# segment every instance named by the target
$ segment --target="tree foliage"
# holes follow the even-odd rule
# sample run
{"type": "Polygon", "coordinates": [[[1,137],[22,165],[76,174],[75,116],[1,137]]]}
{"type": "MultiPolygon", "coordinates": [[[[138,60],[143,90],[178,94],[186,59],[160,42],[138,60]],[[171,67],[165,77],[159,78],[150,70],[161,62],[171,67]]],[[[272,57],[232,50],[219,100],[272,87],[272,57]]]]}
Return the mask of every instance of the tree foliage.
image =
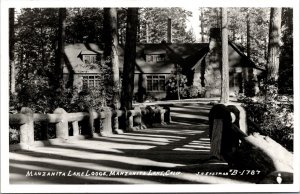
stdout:
{"type": "MultiPolygon", "coordinates": [[[[15,17],[15,30],[14,58],[16,70],[16,91],[18,95],[20,106],[30,106],[38,102],[40,106],[49,107],[62,105],[56,95],[53,94],[55,82],[55,74],[56,54],[58,46],[58,28],[59,20],[58,9],[44,8],[24,8],[15,17]]],[[[267,63],[267,50],[269,30],[270,8],[229,8],[228,17],[229,39],[246,48],[247,41],[247,26],[246,19],[248,14],[250,26],[250,56],[256,65],[265,67],[267,63]]],[[[139,9],[139,15],[137,27],[137,42],[146,43],[146,24],[148,25],[149,39],[149,43],[159,43],[167,38],[167,19],[172,18],[172,38],[174,43],[186,43],[195,41],[194,32],[186,29],[188,17],[192,15],[192,13],[182,8],[143,8],[139,9]]],[[[96,43],[101,43],[105,41],[103,25],[104,21],[103,8],[68,8],[66,19],[66,43],[78,43],[86,41],[96,43]]],[[[291,8],[283,8],[282,13],[282,40],[279,71],[279,92],[293,94],[293,11],[291,8]]],[[[209,33],[209,29],[213,27],[220,27],[221,23],[220,16],[221,15],[220,8],[201,8],[201,20],[204,28],[205,42],[208,41],[209,33]]],[[[125,44],[127,19],[127,8],[117,8],[117,35],[119,44],[125,44]]],[[[103,68],[105,79],[112,79],[111,71],[103,68]]],[[[101,93],[108,99],[111,97],[109,93],[101,93]]]]}
{"type": "Polygon", "coordinates": [[[230,8],[228,13],[229,19],[229,39],[240,45],[244,47],[242,48],[247,48],[247,18],[248,16],[250,28],[249,37],[250,43],[249,41],[250,47],[250,57],[257,65],[264,66],[266,63],[266,59],[267,47],[268,39],[267,39],[269,31],[269,14],[270,12],[268,8],[230,8]]]}
{"type": "Polygon", "coordinates": [[[192,16],[192,13],[182,8],[171,7],[173,8],[140,8],[140,19],[139,17],[140,24],[140,42],[146,43],[146,24],[148,24],[149,36],[149,43],[159,43],[163,40],[167,40],[167,22],[168,18],[172,18],[172,41],[175,43],[181,43],[185,42],[191,38],[191,32],[188,33],[186,30],[188,16],[192,16]]]}
{"type": "Polygon", "coordinates": [[[15,56],[17,63],[16,89],[18,90],[18,97],[25,107],[38,101],[35,99],[39,96],[42,101],[52,89],[53,85],[52,80],[54,80],[55,54],[57,43],[57,38],[58,13],[57,9],[31,9],[22,9],[17,21],[16,30],[16,37],[15,56]],[[48,92],[44,90],[49,90],[48,92]]]}
{"type": "Polygon", "coordinates": [[[71,8],[69,9],[68,10],[68,14],[66,24],[66,42],[69,43],[81,43],[84,41],[95,43],[103,42],[103,19],[104,21],[103,13],[103,9],[101,8],[71,8]]]}

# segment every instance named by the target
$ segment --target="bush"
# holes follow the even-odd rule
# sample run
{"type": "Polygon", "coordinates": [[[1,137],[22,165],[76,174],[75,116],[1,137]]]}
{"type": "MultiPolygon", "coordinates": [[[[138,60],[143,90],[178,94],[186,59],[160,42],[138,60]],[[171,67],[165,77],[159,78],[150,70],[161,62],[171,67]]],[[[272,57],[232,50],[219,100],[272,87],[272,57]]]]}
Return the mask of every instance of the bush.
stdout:
{"type": "Polygon", "coordinates": [[[249,133],[258,132],[263,135],[269,136],[290,151],[294,150],[293,149],[293,133],[294,129],[293,120],[293,103],[287,101],[283,102],[278,100],[280,98],[288,98],[285,96],[274,96],[266,102],[263,97],[256,97],[252,98],[246,97],[241,97],[239,100],[244,104],[242,104],[245,108],[247,113],[248,119],[250,119],[259,126],[259,129],[250,124],[248,128],[249,133]]]}
{"type": "Polygon", "coordinates": [[[9,130],[9,143],[12,144],[16,144],[20,142],[20,135],[19,137],[20,133],[19,130],[15,129],[18,127],[14,126],[12,127],[10,127],[9,130]]]}
{"type": "MultiPolygon", "coordinates": [[[[200,86],[196,86],[192,85],[193,86],[187,86],[187,79],[185,75],[180,75],[179,78],[179,92],[180,98],[186,99],[189,98],[196,98],[203,97],[203,96],[205,92],[205,88],[200,86]]],[[[169,100],[173,100],[178,99],[178,94],[177,77],[174,73],[173,75],[171,75],[166,84],[167,86],[167,94],[166,99],[169,100]]]]}
{"type": "MultiPolygon", "coordinates": [[[[18,96],[12,95],[10,97],[10,114],[14,114],[20,112],[22,107],[29,107],[35,113],[52,113],[56,108],[60,107],[66,110],[66,112],[78,112],[87,111],[92,106],[96,111],[100,111],[105,104],[105,99],[103,96],[102,91],[98,88],[91,88],[76,94],[77,89],[75,88],[66,89],[57,96],[52,93],[45,94],[39,93],[38,90],[43,90],[39,92],[45,92],[47,93],[48,89],[39,87],[28,87],[27,89],[22,91],[18,96]],[[30,98],[25,98],[26,94],[29,95],[30,92],[30,98]]],[[[50,124],[46,126],[46,123],[40,122],[42,123],[34,123],[34,128],[35,140],[41,140],[45,137],[42,137],[42,131],[46,127],[48,128],[48,138],[55,138],[55,129],[54,124],[50,124]]],[[[10,144],[14,144],[19,143],[19,125],[11,125],[9,131],[9,140],[10,144]]]]}

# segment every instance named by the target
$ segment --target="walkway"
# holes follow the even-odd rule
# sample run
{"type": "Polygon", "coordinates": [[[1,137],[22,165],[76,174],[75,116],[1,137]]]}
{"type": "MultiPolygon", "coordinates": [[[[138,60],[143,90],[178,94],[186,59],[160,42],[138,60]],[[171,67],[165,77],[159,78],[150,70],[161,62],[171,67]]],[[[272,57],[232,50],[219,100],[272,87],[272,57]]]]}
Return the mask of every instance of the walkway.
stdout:
{"type": "Polygon", "coordinates": [[[65,143],[57,143],[44,147],[38,147],[33,150],[10,152],[10,183],[15,184],[129,184],[154,184],[161,183],[165,184],[210,183],[251,183],[242,181],[240,177],[231,175],[231,171],[226,163],[218,161],[209,160],[210,145],[208,134],[207,115],[211,106],[205,105],[192,105],[177,105],[171,108],[173,123],[169,125],[144,130],[132,133],[127,133],[120,135],[113,135],[110,137],[96,137],[92,139],[84,140],[76,140],[65,143]],[[41,171],[47,175],[56,175],[54,176],[34,176],[41,171]],[[209,173],[214,176],[204,175],[199,175],[199,173],[209,173]],[[57,172],[54,174],[47,174],[49,172],[57,172]],[[100,176],[91,176],[96,174],[100,176]],[[228,175],[224,175],[227,171],[228,175]]]}

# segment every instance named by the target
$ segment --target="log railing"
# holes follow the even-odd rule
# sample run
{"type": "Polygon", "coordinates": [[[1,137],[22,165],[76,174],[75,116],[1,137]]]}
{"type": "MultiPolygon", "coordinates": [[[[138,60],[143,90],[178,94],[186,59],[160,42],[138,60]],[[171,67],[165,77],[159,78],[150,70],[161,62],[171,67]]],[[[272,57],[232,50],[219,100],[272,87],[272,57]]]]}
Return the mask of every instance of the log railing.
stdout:
{"type": "MultiPolygon", "coordinates": [[[[266,175],[273,172],[280,172],[288,174],[292,177],[293,169],[293,154],[286,149],[271,138],[258,133],[248,134],[247,129],[247,124],[252,125],[255,123],[247,118],[245,110],[239,105],[232,105],[216,104],[211,110],[209,116],[211,147],[211,155],[215,158],[226,161],[230,164],[238,168],[245,169],[254,169],[259,170],[266,175]]],[[[254,127],[259,127],[256,123],[254,127]]]]}
{"type": "MultiPolygon", "coordinates": [[[[100,126],[93,126],[96,124],[101,123],[102,127],[98,135],[102,136],[108,136],[114,133],[117,134],[123,133],[123,131],[134,131],[146,128],[141,115],[149,115],[148,111],[141,113],[143,108],[137,107],[133,110],[125,111],[127,110],[119,110],[112,112],[109,107],[104,107],[101,111],[97,111],[90,109],[86,112],[67,113],[64,109],[60,108],[55,109],[53,113],[43,114],[35,113],[29,108],[23,107],[19,113],[9,115],[9,125],[20,125],[20,145],[30,146],[35,143],[34,136],[34,123],[38,123],[55,124],[55,129],[56,139],[63,140],[67,140],[70,138],[69,131],[69,123],[71,123],[74,137],[80,136],[81,135],[85,137],[93,137],[95,135],[95,128],[100,129],[100,126]],[[84,121],[84,126],[80,131],[79,126],[79,121],[84,121]],[[93,122],[96,120],[100,122],[93,122]]],[[[152,122],[157,122],[163,125],[171,120],[164,115],[169,115],[168,110],[167,111],[160,107],[154,109],[154,114],[160,118],[159,121],[154,119],[152,122]]],[[[40,131],[44,140],[48,140],[48,130],[46,126],[40,131]]]]}
{"type": "MultiPolygon", "coordinates": [[[[20,143],[25,144],[32,145],[34,142],[34,123],[39,122],[50,123],[55,124],[55,128],[56,138],[67,140],[69,137],[69,128],[68,124],[72,122],[73,136],[77,136],[80,135],[79,127],[78,122],[88,119],[88,125],[86,130],[83,135],[93,136],[94,120],[97,119],[102,119],[102,126],[103,130],[101,131],[102,135],[107,135],[112,134],[111,123],[111,110],[108,108],[106,108],[100,112],[97,112],[91,109],[89,112],[83,112],[67,113],[63,108],[58,108],[51,114],[41,114],[33,113],[31,109],[25,107],[21,109],[20,113],[16,114],[9,114],[9,124],[20,125],[20,143]]],[[[47,135],[44,136],[47,137],[47,135]]]]}

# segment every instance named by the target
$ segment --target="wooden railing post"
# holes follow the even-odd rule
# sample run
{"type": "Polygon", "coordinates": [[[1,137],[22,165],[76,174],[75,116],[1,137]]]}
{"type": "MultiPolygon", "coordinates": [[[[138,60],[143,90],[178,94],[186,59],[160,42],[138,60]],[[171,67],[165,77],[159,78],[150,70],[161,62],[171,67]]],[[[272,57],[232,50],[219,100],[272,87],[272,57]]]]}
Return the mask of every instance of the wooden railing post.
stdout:
{"type": "Polygon", "coordinates": [[[124,133],[123,129],[126,129],[126,123],[127,113],[125,108],[123,108],[119,110],[115,110],[112,117],[114,118],[113,126],[112,127],[113,133],[118,134],[120,134],[124,133]]]}
{"type": "Polygon", "coordinates": [[[60,108],[58,108],[54,110],[54,114],[58,114],[60,118],[60,121],[54,125],[56,125],[56,138],[68,139],[69,134],[68,127],[68,120],[67,113],[64,109],[60,108]]]}
{"type": "Polygon", "coordinates": [[[164,116],[164,121],[168,124],[172,123],[171,122],[171,114],[170,107],[166,106],[164,107],[165,111],[164,116]]]}
{"type": "Polygon", "coordinates": [[[238,141],[234,137],[233,131],[231,129],[231,123],[232,121],[230,112],[224,104],[216,104],[211,110],[209,114],[209,123],[210,127],[209,134],[211,141],[211,155],[221,160],[227,159],[227,154],[232,152],[232,149],[238,141]]]}
{"type": "Polygon", "coordinates": [[[105,107],[103,108],[103,112],[105,116],[105,118],[103,120],[103,129],[101,133],[102,136],[107,136],[112,134],[112,112],[109,107],[105,107]]]}
{"type": "Polygon", "coordinates": [[[159,116],[159,124],[164,125],[166,124],[165,119],[165,114],[166,110],[161,107],[157,107],[159,116]]]}
{"type": "Polygon", "coordinates": [[[87,136],[91,138],[93,137],[94,129],[94,112],[96,112],[92,109],[94,108],[90,108],[88,109],[89,117],[87,130],[87,134],[85,135],[89,135],[87,136]]]}
{"type": "Polygon", "coordinates": [[[136,124],[138,129],[141,129],[142,122],[141,111],[140,107],[135,107],[134,110],[135,111],[135,115],[133,119],[134,124],[136,124]]]}
{"type": "Polygon", "coordinates": [[[129,110],[128,113],[128,126],[127,130],[130,131],[134,131],[134,127],[133,129],[134,125],[133,119],[134,111],[133,110],[129,110]]]}
{"type": "Polygon", "coordinates": [[[128,113],[128,131],[136,131],[141,129],[142,123],[141,111],[140,107],[135,107],[134,110],[129,110],[128,113]]]}
{"type": "Polygon", "coordinates": [[[31,145],[34,143],[34,127],[33,112],[30,108],[26,107],[23,107],[20,112],[21,114],[25,114],[27,117],[27,122],[24,124],[20,126],[20,143],[24,144],[31,145]]]}

